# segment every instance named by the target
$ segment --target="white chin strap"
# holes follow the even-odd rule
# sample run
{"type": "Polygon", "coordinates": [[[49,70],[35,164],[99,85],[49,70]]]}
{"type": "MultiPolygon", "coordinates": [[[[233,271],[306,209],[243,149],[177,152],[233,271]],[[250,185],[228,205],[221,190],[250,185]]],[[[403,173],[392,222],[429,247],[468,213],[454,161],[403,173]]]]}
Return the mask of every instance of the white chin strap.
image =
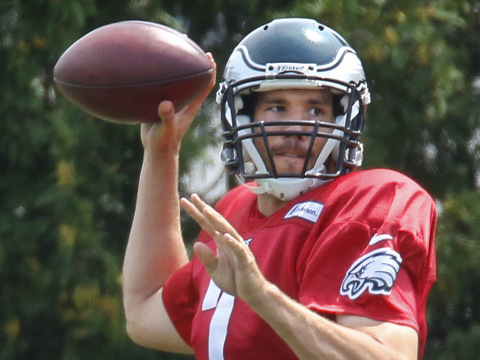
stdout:
{"type": "Polygon", "coordinates": [[[252,191],[257,194],[263,194],[265,193],[270,194],[283,201],[289,201],[331,180],[323,180],[315,178],[267,178],[265,179],[256,179],[257,187],[246,186],[252,191]]]}

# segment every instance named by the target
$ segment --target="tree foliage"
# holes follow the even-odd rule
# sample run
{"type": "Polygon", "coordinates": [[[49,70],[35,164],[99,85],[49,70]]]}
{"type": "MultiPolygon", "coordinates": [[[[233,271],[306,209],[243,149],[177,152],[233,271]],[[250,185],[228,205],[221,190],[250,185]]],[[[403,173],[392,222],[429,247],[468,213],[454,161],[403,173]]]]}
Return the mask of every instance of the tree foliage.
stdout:
{"type": "MultiPolygon", "coordinates": [[[[53,66],[63,51],[80,36],[102,25],[128,19],[139,19],[163,23],[186,33],[206,50],[213,53],[221,70],[234,46],[245,34],[273,18],[281,16],[313,17],[341,32],[357,50],[363,61],[373,96],[365,135],[367,167],[388,167],[398,169],[415,178],[435,196],[440,210],[438,233],[438,280],[430,297],[428,317],[430,334],[426,359],[474,359],[480,338],[479,243],[480,198],[477,191],[480,154],[480,126],[479,89],[473,86],[480,73],[479,3],[475,1],[439,0],[226,0],[218,1],[196,0],[3,0],[0,5],[0,280],[0,359],[119,359],[182,358],[140,348],[126,338],[121,297],[121,265],[132,215],[142,154],[137,126],[120,126],[96,120],[75,108],[56,92],[52,78],[53,66]]],[[[184,143],[181,159],[182,170],[187,171],[192,163],[202,159],[203,150],[219,133],[209,120],[211,112],[206,110],[196,121],[184,143]]],[[[191,239],[197,228],[186,220],[183,227],[191,239]]]]}

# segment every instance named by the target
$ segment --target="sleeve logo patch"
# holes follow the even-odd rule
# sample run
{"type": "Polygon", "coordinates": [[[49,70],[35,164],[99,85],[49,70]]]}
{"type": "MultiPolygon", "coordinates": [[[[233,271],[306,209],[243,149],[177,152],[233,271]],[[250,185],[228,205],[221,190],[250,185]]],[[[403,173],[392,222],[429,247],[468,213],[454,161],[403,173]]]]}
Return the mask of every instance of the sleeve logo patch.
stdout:
{"type": "Polygon", "coordinates": [[[399,271],[402,260],[400,254],[390,248],[381,248],[372,251],[361,257],[353,264],[347,272],[340,289],[340,294],[348,297],[353,300],[356,299],[367,290],[372,294],[381,294],[386,295],[390,294],[399,271]]]}
{"type": "Polygon", "coordinates": [[[284,219],[290,219],[288,218],[298,217],[306,220],[310,222],[315,223],[318,219],[324,207],[324,204],[318,202],[310,201],[299,203],[291,208],[289,212],[285,215],[284,219]]]}

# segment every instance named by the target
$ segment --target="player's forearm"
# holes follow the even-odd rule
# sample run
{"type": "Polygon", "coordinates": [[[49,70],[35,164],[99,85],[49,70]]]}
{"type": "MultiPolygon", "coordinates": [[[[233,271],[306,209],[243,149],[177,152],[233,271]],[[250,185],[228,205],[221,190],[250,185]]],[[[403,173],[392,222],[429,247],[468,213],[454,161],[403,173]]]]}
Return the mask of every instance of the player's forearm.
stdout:
{"type": "Polygon", "coordinates": [[[287,296],[272,284],[268,284],[259,300],[250,306],[268,323],[291,348],[300,359],[337,359],[341,360],[352,359],[364,360],[381,359],[409,359],[403,355],[396,352],[367,333],[337,324],[311,311],[301,304],[287,296]]]}
{"type": "Polygon", "coordinates": [[[131,303],[135,303],[159,290],[169,276],[188,260],[186,252],[181,235],[180,225],[179,204],[177,187],[178,175],[178,152],[166,154],[152,154],[146,151],[140,176],[136,208],[124,261],[123,276],[124,299],[127,312],[131,303]]]}

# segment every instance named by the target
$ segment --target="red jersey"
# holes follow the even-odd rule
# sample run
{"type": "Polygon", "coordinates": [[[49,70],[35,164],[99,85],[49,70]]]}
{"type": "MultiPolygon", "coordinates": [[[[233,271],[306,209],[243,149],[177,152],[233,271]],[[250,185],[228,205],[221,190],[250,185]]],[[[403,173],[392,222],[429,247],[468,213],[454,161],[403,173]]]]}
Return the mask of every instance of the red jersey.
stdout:
{"type": "MultiPolygon", "coordinates": [[[[412,327],[419,333],[419,356],[423,354],[426,336],[426,324],[425,315],[427,296],[436,276],[434,237],[436,222],[435,204],[428,193],[408,177],[390,170],[379,169],[354,172],[312,190],[293,200],[269,217],[265,217],[257,210],[257,197],[243,185],[235,188],[219,201],[216,208],[236,229],[249,245],[264,276],[289,296],[322,315],[333,319],[336,314],[351,314],[412,327]]],[[[167,311],[177,330],[184,340],[193,347],[198,360],[296,359],[295,355],[277,334],[241,300],[221,291],[209,277],[198,258],[194,257],[189,263],[173,275],[164,286],[163,298],[167,311]]],[[[202,231],[198,239],[215,249],[215,242],[202,231]]]]}

